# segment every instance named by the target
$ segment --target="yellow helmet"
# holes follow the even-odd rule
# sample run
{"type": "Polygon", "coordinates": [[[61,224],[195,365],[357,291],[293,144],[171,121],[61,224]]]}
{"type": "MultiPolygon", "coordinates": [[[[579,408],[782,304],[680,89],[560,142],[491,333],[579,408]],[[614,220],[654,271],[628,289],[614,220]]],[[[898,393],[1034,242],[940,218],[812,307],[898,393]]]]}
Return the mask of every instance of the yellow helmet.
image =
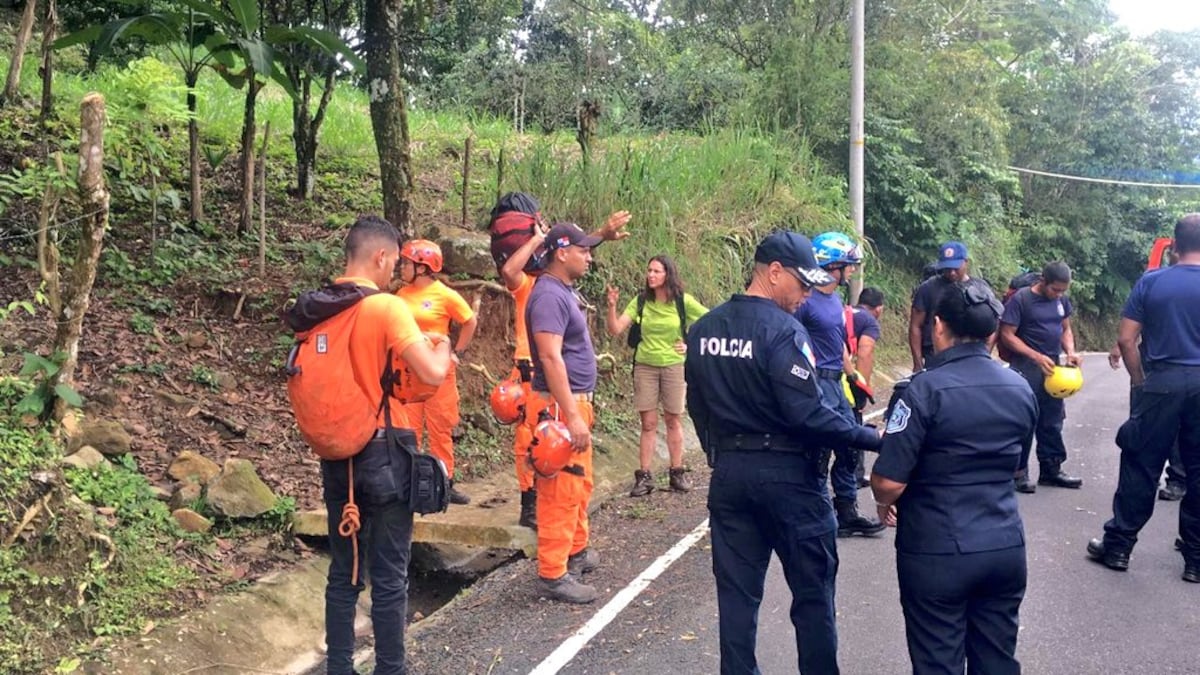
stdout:
{"type": "Polygon", "coordinates": [[[1081,368],[1070,366],[1055,366],[1053,372],[1044,379],[1044,387],[1047,393],[1056,398],[1065,399],[1079,391],[1083,385],[1083,377],[1081,368]]]}

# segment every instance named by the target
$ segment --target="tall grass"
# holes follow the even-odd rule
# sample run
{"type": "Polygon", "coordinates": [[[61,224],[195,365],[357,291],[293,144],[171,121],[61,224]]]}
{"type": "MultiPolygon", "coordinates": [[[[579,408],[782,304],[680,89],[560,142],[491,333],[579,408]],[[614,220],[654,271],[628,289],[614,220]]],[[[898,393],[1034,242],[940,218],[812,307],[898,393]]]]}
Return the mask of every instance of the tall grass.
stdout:
{"type": "Polygon", "coordinates": [[[553,219],[577,221],[586,227],[599,226],[610,212],[623,209],[633,213],[628,239],[617,245],[606,245],[597,251],[597,271],[583,287],[594,293],[609,283],[631,293],[642,286],[644,264],[653,254],[668,254],[678,261],[687,286],[704,301],[713,305],[744,284],[755,244],[765,233],[781,227],[811,234],[845,225],[844,200],[839,182],[821,173],[820,166],[805,149],[782,143],[773,138],[735,129],[698,136],[679,134],[608,139],[597,144],[590,162],[583,162],[577,149],[552,138],[537,141],[513,161],[511,187],[529,191],[541,196],[544,211],[553,219]]]}

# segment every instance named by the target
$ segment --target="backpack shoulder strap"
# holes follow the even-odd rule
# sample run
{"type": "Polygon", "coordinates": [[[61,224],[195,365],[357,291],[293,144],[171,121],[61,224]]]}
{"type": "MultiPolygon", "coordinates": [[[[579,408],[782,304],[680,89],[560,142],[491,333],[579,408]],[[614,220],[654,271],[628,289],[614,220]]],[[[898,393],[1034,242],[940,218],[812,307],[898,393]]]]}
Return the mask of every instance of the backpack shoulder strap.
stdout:
{"type": "Polygon", "coordinates": [[[851,356],[856,356],[858,344],[855,331],[854,322],[854,310],[848,305],[844,305],[843,310],[843,314],[846,331],[847,343],[851,356]]]}
{"type": "Polygon", "coordinates": [[[640,293],[637,298],[636,313],[636,323],[641,324],[643,316],[646,298],[644,293],[640,293]]]}
{"type": "Polygon", "coordinates": [[[685,301],[684,294],[681,293],[675,297],[675,304],[679,320],[681,337],[686,339],[687,327],[687,322],[685,301]]]}

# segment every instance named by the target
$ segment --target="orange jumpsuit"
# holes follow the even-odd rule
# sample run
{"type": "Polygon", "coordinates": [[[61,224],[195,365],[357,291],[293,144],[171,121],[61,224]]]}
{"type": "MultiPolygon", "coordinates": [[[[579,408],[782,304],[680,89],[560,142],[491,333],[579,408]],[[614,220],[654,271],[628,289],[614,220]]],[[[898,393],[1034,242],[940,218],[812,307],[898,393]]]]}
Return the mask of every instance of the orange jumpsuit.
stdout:
{"type": "MultiPolygon", "coordinates": [[[[525,313],[528,299],[533,288],[535,277],[525,273],[522,281],[517,289],[510,291],[515,303],[515,336],[514,367],[509,379],[519,380],[524,391],[526,402],[533,398],[531,383],[532,374],[531,355],[525,319],[525,313]]],[[[534,474],[526,459],[527,450],[533,435],[533,429],[536,423],[528,424],[527,417],[518,421],[515,431],[513,449],[515,468],[520,490],[524,492],[534,488],[534,474]]]]}
{"type": "MultiPolygon", "coordinates": [[[[423,402],[404,404],[405,413],[418,437],[418,444],[422,443],[423,431],[427,432],[429,452],[440,459],[445,465],[448,476],[453,479],[455,475],[452,430],[460,421],[459,400],[455,367],[452,363],[444,381],[430,398],[423,402]]],[[[435,281],[421,290],[413,285],[402,286],[396,293],[408,306],[422,332],[448,335],[451,320],[462,325],[475,316],[470,306],[460,294],[439,281],[435,281]]]]}
{"type": "MultiPolygon", "coordinates": [[[[559,579],[566,573],[568,556],[577,554],[588,546],[589,534],[588,506],[594,485],[592,445],[590,441],[585,450],[576,454],[568,468],[549,478],[536,475],[537,502],[538,574],[545,579],[559,579]],[[572,470],[583,474],[577,476],[572,470]]],[[[531,428],[536,426],[539,414],[548,407],[552,418],[557,415],[558,407],[547,394],[534,394],[527,400],[525,421],[531,428]]],[[[576,404],[590,430],[594,423],[594,409],[587,395],[576,395],[576,404]]]]}

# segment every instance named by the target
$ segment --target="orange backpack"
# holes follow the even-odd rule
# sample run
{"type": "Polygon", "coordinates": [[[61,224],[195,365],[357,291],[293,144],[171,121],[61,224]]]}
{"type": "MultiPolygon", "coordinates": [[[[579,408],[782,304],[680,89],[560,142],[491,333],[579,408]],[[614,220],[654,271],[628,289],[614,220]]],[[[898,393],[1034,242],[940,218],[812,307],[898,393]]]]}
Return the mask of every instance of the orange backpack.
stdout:
{"type": "Polygon", "coordinates": [[[371,400],[350,374],[349,343],[363,299],[380,291],[343,282],[302,294],[283,318],[295,332],[296,342],[291,349],[286,366],[288,395],[302,436],[315,453],[324,460],[340,460],[353,456],[363,449],[375,433],[381,401],[371,400]]]}

